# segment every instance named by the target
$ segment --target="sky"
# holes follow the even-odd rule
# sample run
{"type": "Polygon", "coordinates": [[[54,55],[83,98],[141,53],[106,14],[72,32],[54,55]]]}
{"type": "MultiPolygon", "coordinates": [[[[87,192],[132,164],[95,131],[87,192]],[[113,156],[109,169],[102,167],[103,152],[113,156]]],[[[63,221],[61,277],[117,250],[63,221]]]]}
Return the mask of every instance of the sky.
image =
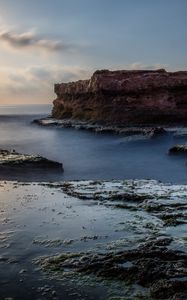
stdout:
{"type": "Polygon", "coordinates": [[[89,78],[96,69],[149,69],[164,68],[169,71],[181,70],[187,70],[187,0],[53,0],[0,0],[0,105],[23,104],[32,104],[51,103],[55,96],[53,89],[55,83],[72,81],[89,78]]]}

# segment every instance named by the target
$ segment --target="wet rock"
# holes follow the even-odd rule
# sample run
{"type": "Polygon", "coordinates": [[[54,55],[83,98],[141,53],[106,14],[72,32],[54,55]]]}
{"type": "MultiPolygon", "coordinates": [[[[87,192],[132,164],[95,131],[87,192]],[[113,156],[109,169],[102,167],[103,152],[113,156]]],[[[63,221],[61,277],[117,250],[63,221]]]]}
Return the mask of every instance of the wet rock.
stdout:
{"type": "Polygon", "coordinates": [[[164,222],[166,226],[176,226],[182,224],[187,224],[187,214],[183,213],[173,214],[168,214],[164,213],[159,216],[164,222]]]}
{"type": "Polygon", "coordinates": [[[166,132],[168,131],[161,127],[130,127],[113,125],[113,126],[107,124],[103,125],[99,123],[93,123],[89,121],[82,121],[71,119],[64,119],[60,120],[50,117],[46,117],[48,118],[37,119],[32,121],[33,125],[34,124],[45,126],[53,126],[63,128],[73,128],[77,130],[86,130],[91,131],[97,133],[109,133],[118,134],[122,135],[126,137],[134,137],[150,138],[162,135],[168,133],[166,132]]]}
{"type": "Polygon", "coordinates": [[[82,180],[84,181],[71,181],[62,183],[61,187],[64,192],[70,196],[74,196],[81,199],[100,200],[102,201],[105,200],[113,202],[118,201],[122,201],[142,203],[142,204],[147,205],[147,209],[156,209],[155,205],[160,206],[161,210],[165,206],[169,205],[176,206],[186,205],[187,195],[187,189],[186,185],[174,185],[162,183],[158,181],[154,180],[128,180],[94,181],[82,180]],[[181,197],[183,197],[184,201],[181,201],[181,197]],[[168,199],[167,203],[164,199],[168,199]],[[162,199],[165,202],[161,202],[162,199]],[[168,201],[171,200],[171,203],[168,201]],[[173,201],[175,198],[175,202],[173,201]]]}
{"type": "Polygon", "coordinates": [[[154,283],[151,287],[150,292],[151,297],[155,299],[169,299],[173,300],[186,299],[187,291],[187,280],[183,281],[174,280],[170,281],[166,280],[159,280],[159,281],[154,283]]]}
{"type": "Polygon", "coordinates": [[[11,168],[16,169],[21,168],[25,168],[48,169],[59,169],[63,171],[63,164],[58,162],[53,161],[38,155],[35,155],[21,154],[12,149],[12,151],[0,149],[0,169],[4,169],[11,168]]]}
{"type": "Polygon", "coordinates": [[[181,144],[177,145],[176,145],[170,148],[169,150],[169,154],[187,154],[187,146],[186,144],[180,145],[181,144]]]}
{"type": "Polygon", "coordinates": [[[90,275],[109,280],[116,280],[132,284],[137,284],[149,289],[151,293],[151,299],[170,299],[171,296],[174,297],[179,293],[183,298],[171,298],[174,299],[184,299],[187,294],[186,275],[187,277],[187,254],[183,252],[167,249],[172,239],[160,239],[148,242],[141,245],[138,248],[119,252],[97,253],[79,253],[69,254],[64,253],[61,255],[54,257],[40,260],[40,265],[46,270],[57,271],[63,274],[68,270],[73,274],[74,273],[90,275]]]}
{"type": "Polygon", "coordinates": [[[19,273],[20,274],[26,273],[28,271],[25,269],[21,269],[19,273]]]}
{"type": "Polygon", "coordinates": [[[166,134],[167,132],[164,128],[160,127],[156,127],[156,128],[151,129],[150,134],[149,134],[151,138],[166,134]]]}
{"type": "Polygon", "coordinates": [[[55,126],[59,125],[59,122],[54,120],[55,119],[53,119],[49,117],[48,117],[44,119],[35,119],[31,122],[34,124],[45,126],[51,126],[49,125],[55,126]]]}

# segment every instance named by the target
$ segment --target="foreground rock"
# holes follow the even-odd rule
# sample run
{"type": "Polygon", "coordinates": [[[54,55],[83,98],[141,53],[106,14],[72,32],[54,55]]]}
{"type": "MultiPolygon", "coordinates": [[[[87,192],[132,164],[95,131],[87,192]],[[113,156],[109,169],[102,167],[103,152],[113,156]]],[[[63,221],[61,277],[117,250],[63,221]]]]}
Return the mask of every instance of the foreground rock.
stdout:
{"type": "Polygon", "coordinates": [[[176,145],[170,148],[169,150],[169,154],[187,154],[187,145],[185,144],[183,145],[176,145]]]}
{"type": "Polygon", "coordinates": [[[33,155],[23,154],[17,153],[14,149],[13,151],[5,150],[0,149],[0,168],[1,170],[9,168],[14,168],[18,169],[23,168],[34,169],[32,168],[41,169],[61,169],[63,172],[63,164],[61,163],[50,160],[38,155],[33,155]]]}
{"type": "Polygon", "coordinates": [[[139,70],[129,71],[125,70],[117,71],[110,71],[106,70],[96,71],[89,80],[80,80],[76,82],[55,84],[55,91],[57,98],[54,102],[52,117],[59,119],[74,119],[92,122],[96,122],[107,125],[130,125],[171,124],[187,124],[187,72],[183,71],[177,72],[167,72],[163,69],[154,71],[146,70],[139,70]]]}
{"type": "Polygon", "coordinates": [[[186,224],[178,223],[185,220],[187,209],[187,185],[171,185],[152,180],[71,181],[33,183],[17,182],[6,182],[0,181],[1,208],[0,261],[1,266],[0,279],[0,294],[3,299],[11,297],[19,300],[24,293],[24,299],[54,299],[79,300],[84,299],[91,300],[95,299],[106,300],[143,300],[160,299],[181,300],[186,299],[186,277],[187,247],[186,224]],[[43,268],[43,273],[39,271],[43,268]]]}
{"type": "MultiPolygon", "coordinates": [[[[166,184],[153,180],[115,180],[111,181],[73,181],[49,184],[51,188],[55,188],[75,201],[80,198],[82,203],[89,204],[93,208],[95,203],[97,207],[114,211],[114,227],[115,229],[117,220],[123,229],[123,239],[117,240],[114,239],[114,232],[109,231],[109,235],[113,235],[113,240],[106,244],[103,240],[100,246],[97,235],[93,237],[94,243],[85,250],[85,247],[79,247],[78,250],[70,248],[67,250],[62,246],[58,255],[37,258],[35,261],[51,278],[63,279],[70,280],[79,284],[89,286],[96,286],[101,282],[105,285],[113,284],[112,289],[116,288],[123,289],[123,297],[116,297],[110,299],[155,299],[159,300],[163,299],[178,300],[186,299],[187,295],[187,264],[186,241],[187,203],[187,186],[166,184]],[[123,220],[118,218],[123,211],[123,220]],[[135,288],[136,296],[132,293],[135,288]],[[140,237],[136,240],[136,235],[140,237]],[[128,296],[128,288],[130,292],[128,296]]],[[[43,241],[44,245],[49,241],[43,241]]],[[[77,244],[77,240],[72,242],[77,244]]]]}
{"type": "MultiPolygon", "coordinates": [[[[45,258],[38,261],[38,262],[44,270],[61,273],[65,276],[67,272],[71,272],[71,276],[76,273],[85,275],[94,275],[97,277],[109,280],[117,280],[129,284],[136,284],[148,289],[149,289],[149,299],[186,299],[187,293],[187,282],[186,278],[187,274],[187,254],[183,252],[170,250],[166,247],[171,243],[171,239],[158,239],[158,240],[145,243],[140,246],[136,249],[126,251],[102,253],[64,253],[60,255],[49,258],[45,258]]],[[[140,299],[148,299],[143,297],[140,299]]]]}
{"type": "Polygon", "coordinates": [[[98,201],[107,206],[112,206],[119,209],[142,210],[152,214],[152,216],[159,218],[163,222],[164,226],[176,226],[180,224],[187,224],[187,185],[173,185],[161,183],[155,180],[125,180],[123,181],[81,181],[64,183],[62,186],[63,191],[70,196],[85,200],[93,200],[98,201]]]}

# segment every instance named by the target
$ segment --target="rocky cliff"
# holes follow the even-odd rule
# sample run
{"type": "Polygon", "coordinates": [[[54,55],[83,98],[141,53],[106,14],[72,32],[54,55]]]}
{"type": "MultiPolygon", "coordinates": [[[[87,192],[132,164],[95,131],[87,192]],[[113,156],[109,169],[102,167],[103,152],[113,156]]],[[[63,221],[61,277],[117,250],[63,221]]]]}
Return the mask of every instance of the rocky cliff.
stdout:
{"type": "Polygon", "coordinates": [[[55,91],[57,98],[54,102],[52,116],[58,119],[70,118],[75,119],[111,124],[125,125],[140,124],[144,125],[157,123],[162,124],[187,123],[187,71],[167,72],[163,69],[151,71],[145,70],[137,70],[129,71],[125,70],[119,71],[110,71],[106,70],[96,71],[92,76],[90,80],[80,80],[76,82],[55,84],[55,91]]]}

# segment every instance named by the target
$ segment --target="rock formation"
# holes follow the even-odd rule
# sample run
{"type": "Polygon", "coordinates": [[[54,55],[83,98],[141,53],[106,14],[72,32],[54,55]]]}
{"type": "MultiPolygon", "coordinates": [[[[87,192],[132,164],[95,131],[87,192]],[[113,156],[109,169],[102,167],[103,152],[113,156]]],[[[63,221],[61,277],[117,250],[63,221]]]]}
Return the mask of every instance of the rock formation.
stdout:
{"type": "Polygon", "coordinates": [[[63,172],[63,164],[55,161],[50,160],[41,156],[37,155],[22,154],[18,153],[14,150],[12,151],[0,149],[0,172],[4,169],[17,169],[24,168],[24,169],[26,173],[28,169],[34,170],[39,169],[59,169],[63,172]]]}
{"type": "Polygon", "coordinates": [[[169,154],[187,154],[187,144],[180,144],[172,146],[169,150],[169,154]]]}
{"type": "Polygon", "coordinates": [[[52,117],[59,119],[73,119],[82,120],[104,124],[121,125],[132,125],[139,124],[143,125],[160,124],[182,124],[187,123],[187,71],[169,72],[162,69],[158,70],[139,70],[129,71],[125,70],[117,71],[110,71],[106,70],[96,71],[92,76],[90,80],[80,80],[75,82],[55,84],[55,92],[57,95],[52,112],[52,117]]]}

